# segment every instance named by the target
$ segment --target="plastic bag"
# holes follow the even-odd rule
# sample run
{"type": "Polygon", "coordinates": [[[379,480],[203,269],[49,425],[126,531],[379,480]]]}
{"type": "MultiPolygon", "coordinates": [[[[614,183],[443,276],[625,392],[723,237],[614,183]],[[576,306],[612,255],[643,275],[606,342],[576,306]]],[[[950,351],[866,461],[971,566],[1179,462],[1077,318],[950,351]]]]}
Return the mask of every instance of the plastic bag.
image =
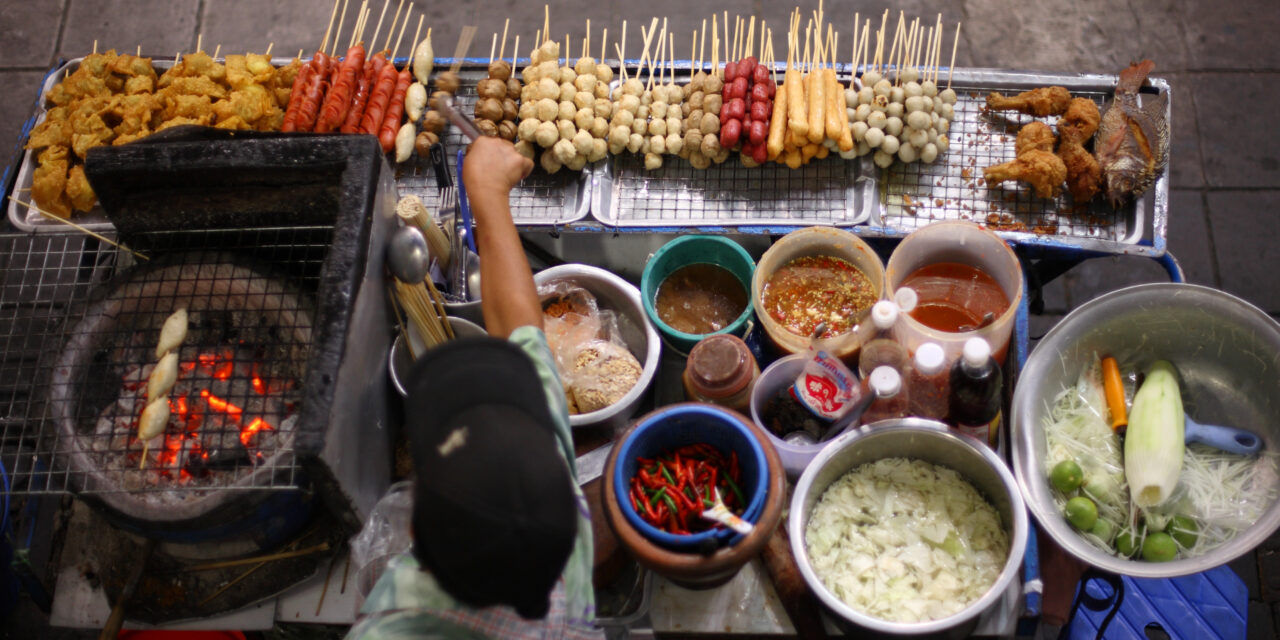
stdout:
{"type": "Polygon", "coordinates": [[[643,367],[620,338],[616,313],[600,309],[594,297],[586,290],[566,282],[551,282],[540,287],[538,293],[543,302],[545,333],[563,383],[571,414],[587,413],[611,406],[628,393],[641,377],[643,367]]]}
{"type": "Polygon", "coordinates": [[[386,493],[375,505],[361,531],[350,540],[351,559],[357,570],[357,582],[363,594],[367,594],[390,559],[408,549],[412,545],[411,522],[413,505],[412,496],[412,484],[408,481],[401,481],[391,486],[386,493]]]}

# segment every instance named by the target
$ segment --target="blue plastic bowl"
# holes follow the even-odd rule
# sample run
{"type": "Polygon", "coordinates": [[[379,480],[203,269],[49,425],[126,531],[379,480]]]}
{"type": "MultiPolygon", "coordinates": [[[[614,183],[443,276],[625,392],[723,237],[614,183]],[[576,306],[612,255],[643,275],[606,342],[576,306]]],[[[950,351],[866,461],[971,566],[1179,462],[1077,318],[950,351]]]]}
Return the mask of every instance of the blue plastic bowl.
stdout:
{"type": "Polygon", "coordinates": [[[644,417],[618,445],[614,475],[614,491],[619,507],[627,521],[651,542],[669,549],[683,551],[699,550],[709,539],[721,544],[734,544],[744,536],[722,526],[695,534],[683,535],[667,533],[647,523],[635,512],[628,495],[631,479],[638,471],[637,457],[652,458],[685,445],[705,443],[727,453],[731,451],[737,453],[741,475],[740,487],[747,502],[742,518],[754,524],[760,516],[766,500],[769,481],[768,467],[762,445],[740,415],[716,405],[701,403],[682,403],[653,412],[644,417]]]}

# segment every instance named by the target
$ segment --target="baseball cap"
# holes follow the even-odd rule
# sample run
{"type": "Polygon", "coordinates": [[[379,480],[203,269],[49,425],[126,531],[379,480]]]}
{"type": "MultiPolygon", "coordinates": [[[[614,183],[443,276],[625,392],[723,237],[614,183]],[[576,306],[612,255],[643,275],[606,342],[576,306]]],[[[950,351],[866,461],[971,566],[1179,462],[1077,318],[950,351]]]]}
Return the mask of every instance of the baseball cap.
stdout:
{"type": "Polygon", "coordinates": [[[545,392],[530,357],[509,341],[488,337],[457,339],[429,351],[418,360],[409,376],[405,421],[416,474],[413,517],[415,556],[449,594],[470,606],[510,605],[524,618],[544,618],[549,608],[549,595],[569,558],[577,531],[576,506],[569,469],[560,450],[545,392]]]}

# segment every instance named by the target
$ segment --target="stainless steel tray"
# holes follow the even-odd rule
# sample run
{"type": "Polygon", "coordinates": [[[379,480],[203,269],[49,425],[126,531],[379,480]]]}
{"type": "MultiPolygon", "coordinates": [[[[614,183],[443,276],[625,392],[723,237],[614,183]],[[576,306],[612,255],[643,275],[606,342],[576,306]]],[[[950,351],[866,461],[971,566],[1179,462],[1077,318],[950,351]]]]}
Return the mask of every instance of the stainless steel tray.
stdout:
{"type": "MultiPolygon", "coordinates": [[[[982,168],[1014,159],[1016,130],[1035,118],[1013,112],[994,112],[984,109],[986,95],[992,91],[1014,93],[1037,87],[1059,85],[1068,88],[1074,96],[1091,98],[1101,106],[1110,99],[1116,80],[1116,75],[1051,74],[983,69],[956,69],[951,82],[959,97],[949,135],[951,149],[934,163],[895,164],[879,173],[880,203],[863,235],[899,236],[937,220],[967,220],[988,226],[1010,242],[1109,253],[1127,253],[1156,256],[1164,254],[1169,185],[1167,169],[1145,195],[1117,212],[1100,198],[1077,208],[1066,194],[1052,200],[1037,198],[1026,183],[984,184],[982,168]],[[1151,223],[1149,243],[1143,243],[1149,219],[1151,223]]],[[[1169,92],[1168,81],[1154,77],[1144,91],[1169,92]]],[[[1056,126],[1057,116],[1040,120],[1056,126]]]]}
{"type": "MultiPolygon", "coordinates": [[[[589,168],[576,172],[564,169],[554,174],[548,174],[535,162],[535,169],[523,182],[512,190],[510,197],[512,217],[517,225],[561,225],[581,220],[587,216],[590,206],[588,191],[590,176],[589,168]]],[[[422,158],[415,155],[405,162],[394,165],[397,187],[400,195],[417,195],[431,212],[439,211],[440,202],[439,191],[432,166],[428,158],[422,158]]],[[[469,59],[458,72],[461,81],[456,97],[461,112],[471,115],[476,99],[476,85],[487,76],[487,64],[469,59]]],[[[457,154],[468,142],[456,127],[447,126],[443,140],[452,184],[457,184],[460,179],[456,167],[457,154]]],[[[442,70],[453,61],[449,59],[437,59],[436,70],[442,70]]]]}
{"type": "MultiPolygon", "coordinates": [[[[735,152],[726,163],[696,170],[689,162],[674,155],[663,155],[663,167],[652,171],[644,170],[643,154],[625,153],[608,157],[597,167],[592,180],[592,216],[606,226],[618,227],[799,226],[825,225],[846,227],[866,223],[875,207],[875,166],[868,157],[846,162],[834,154],[794,170],[772,162],[751,169],[744,166],[735,152]]],[[[676,62],[677,83],[686,84],[692,73],[689,61],[676,62]]]]}

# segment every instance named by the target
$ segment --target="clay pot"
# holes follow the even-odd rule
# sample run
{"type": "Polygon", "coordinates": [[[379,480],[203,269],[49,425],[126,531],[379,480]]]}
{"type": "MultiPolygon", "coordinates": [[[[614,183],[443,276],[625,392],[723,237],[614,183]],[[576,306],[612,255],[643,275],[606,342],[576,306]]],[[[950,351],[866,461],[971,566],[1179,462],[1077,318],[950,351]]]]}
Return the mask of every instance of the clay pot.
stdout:
{"type": "MultiPolygon", "coordinates": [[[[606,520],[621,544],[641,565],[683,587],[691,589],[707,589],[719,586],[730,580],[744,564],[761,552],[779,524],[785,499],[785,473],[780,458],[764,432],[739,413],[720,407],[716,408],[730,414],[747,428],[763,448],[768,475],[767,491],[763,508],[752,531],[733,545],[720,547],[709,555],[697,551],[681,552],[659,546],[644,536],[624,516],[615,491],[615,472],[622,443],[633,434],[637,426],[658,412],[671,409],[670,405],[642,417],[620,436],[607,461],[602,477],[602,495],[606,520]]],[[[714,406],[700,403],[684,403],[675,407],[687,405],[714,406]]]]}

